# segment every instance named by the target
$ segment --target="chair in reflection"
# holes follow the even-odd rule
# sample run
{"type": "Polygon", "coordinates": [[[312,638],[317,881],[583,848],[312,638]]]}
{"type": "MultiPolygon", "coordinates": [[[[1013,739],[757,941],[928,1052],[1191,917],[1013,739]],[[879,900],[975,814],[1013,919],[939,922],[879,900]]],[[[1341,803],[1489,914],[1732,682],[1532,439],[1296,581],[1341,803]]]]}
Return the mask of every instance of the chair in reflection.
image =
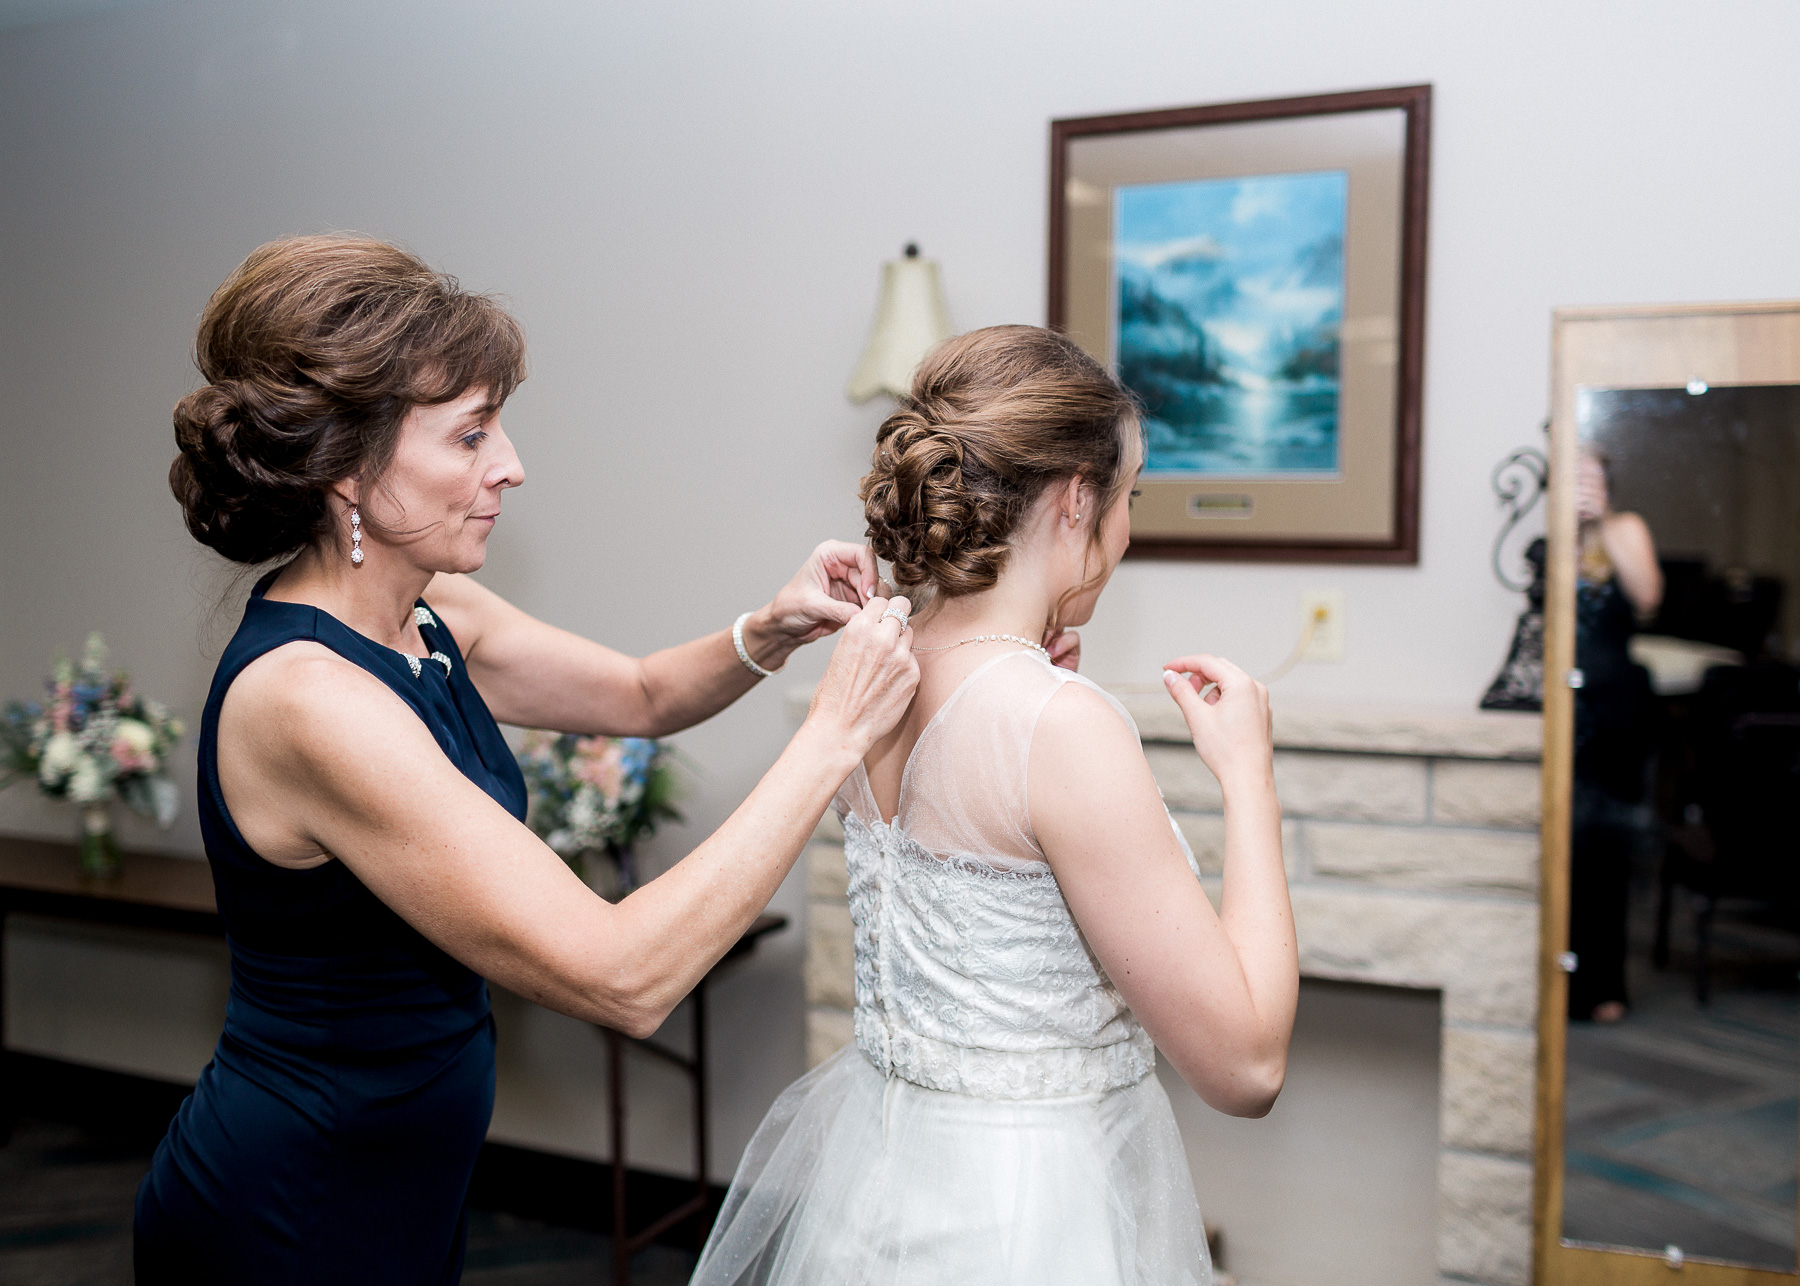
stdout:
{"type": "Polygon", "coordinates": [[[1733,569],[1721,574],[1711,573],[1704,558],[1666,557],[1659,559],[1666,589],[1655,621],[1647,628],[1649,633],[1717,644],[1751,657],[1762,654],[1779,619],[1783,586],[1778,578],[1733,569]]]}
{"type": "Polygon", "coordinates": [[[1674,789],[1658,790],[1663,813],[1678,811],[1666,824],[1660,871],[1653,961],[1661,969],[1669,964],[1673,889],[1684,887],[1693,899],[1695,935],[1694,965],[1696,998],[1704,1005],[1710,998],[1715,916],[1724,908],[1762,926],[1800,932],[1800,670],[1783,662],[1767,661],[1745,666],[1715,667],[1707,672],[1701,688],[1678,715],[1664,756],[1665,774],[1679,780],[1674,789]]]}

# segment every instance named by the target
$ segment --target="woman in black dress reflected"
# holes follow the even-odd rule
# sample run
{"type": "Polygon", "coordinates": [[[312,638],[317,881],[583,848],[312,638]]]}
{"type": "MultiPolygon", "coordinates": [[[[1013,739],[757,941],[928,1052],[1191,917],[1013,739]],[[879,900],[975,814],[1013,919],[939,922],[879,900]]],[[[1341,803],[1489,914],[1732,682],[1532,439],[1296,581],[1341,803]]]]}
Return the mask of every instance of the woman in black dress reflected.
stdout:
{"type": "Polygon", "coordinates": [[[1568,989],[1570,1018],[1614,1023],[1626,1014],[1625,956],[1633,810],[1642,800],[1653,707],[1648,672],[1630,658],[1628,644],[1639,623],[1653,617],[1663,597],[1663,579],[1652,534],[1641,515],[1611,509],[1606,457],[1592,444],[1584,444],[1578,461],[1577,504],[1579,535],[1577,595],[1577,663],[1584,680],[1576,695],[1574,791],[1572,824],[1569,946],[1578,961],[1568,989]]]}

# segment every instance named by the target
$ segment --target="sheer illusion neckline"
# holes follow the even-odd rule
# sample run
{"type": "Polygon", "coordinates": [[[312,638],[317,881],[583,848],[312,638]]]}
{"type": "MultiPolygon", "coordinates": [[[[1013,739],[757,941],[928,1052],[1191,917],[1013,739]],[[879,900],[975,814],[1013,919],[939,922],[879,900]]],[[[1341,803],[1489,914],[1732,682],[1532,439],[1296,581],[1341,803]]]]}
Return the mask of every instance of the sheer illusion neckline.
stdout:
{"type": "Polygon", "coordinates": [[[903,765],[893,816],[888,818],[880,802],[876,797],[868,774],[866,760],[859,761],[856,769],[862,789],[875,814],[875,821],[887,827],[894,827],[900,822],[908,796],[908,786],[920,749],[946,716],[978,679],[1002,662],[1021,656],[1042,662],[1033,652],[1023,649],[1004,653],[981,664],[957,684],[921,730],[903,765]]]}

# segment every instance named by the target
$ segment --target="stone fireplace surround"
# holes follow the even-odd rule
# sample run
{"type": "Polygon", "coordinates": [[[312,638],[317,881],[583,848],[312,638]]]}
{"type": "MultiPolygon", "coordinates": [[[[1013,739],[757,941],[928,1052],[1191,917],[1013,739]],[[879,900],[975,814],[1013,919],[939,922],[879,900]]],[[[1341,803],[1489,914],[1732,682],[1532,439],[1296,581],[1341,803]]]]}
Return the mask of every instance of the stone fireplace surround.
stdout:
{"type": "MultiPolygon", "coordinates": [[[[1440,990],[1442,997],[1438,1193],[1438,1269],[1442,1281],[1521,1286],[1530,1279],[1533,1105],[1537,992],[1540,720],[1536,715],[1364,706],[1290,706],[1276,702],[1276,781],[1284,812],[1283,845],[1299,935],[1302,973],[1307,977],[1440,990]]],[[[808,1062],[813,1066],[851,1040],[852,948],[841,832],[829,812],[806,856],[808,886],[806,971],[808,1062]]],[[[1217,897],[1223,833],[1218,787],[1193,750],[1177,711],[1160,695],[1120,697],[1132,711],[1168,805],[1196,853],[1209,889],[1217,897]]],[[[794,717],[803,716],[807,693],[792,694],[794,717]]]]}

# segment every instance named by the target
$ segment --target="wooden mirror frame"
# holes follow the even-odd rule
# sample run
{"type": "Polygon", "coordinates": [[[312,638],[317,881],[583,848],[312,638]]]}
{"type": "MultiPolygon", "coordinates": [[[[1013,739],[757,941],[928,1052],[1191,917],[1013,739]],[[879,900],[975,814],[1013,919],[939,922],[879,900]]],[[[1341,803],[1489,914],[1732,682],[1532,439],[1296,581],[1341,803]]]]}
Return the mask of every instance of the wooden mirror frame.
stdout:
{"type": "MultiPolygon", "coordinates": [[[[1557,960],[1567,948],[1574,699],[1566,678],[1575,665],[1576,466],[1578,439],[1576,396],[1578,387],[1679,388],[1698,378],[1711,385],[1800,385],[1800,302],[1559,309],[1554,313],[1544,688],[1543,814],[1534,1219],[1535,1281],[1541,1286],[1671,1286],[1672,1265],[1661,1251],[1598,1250],[1562,1244],[1567,978],[1557,960]]],[[[1680,1267],[1682,1286],[1796,1286],[1800,1274],[1687,1259],[1680,1267]]]]}

